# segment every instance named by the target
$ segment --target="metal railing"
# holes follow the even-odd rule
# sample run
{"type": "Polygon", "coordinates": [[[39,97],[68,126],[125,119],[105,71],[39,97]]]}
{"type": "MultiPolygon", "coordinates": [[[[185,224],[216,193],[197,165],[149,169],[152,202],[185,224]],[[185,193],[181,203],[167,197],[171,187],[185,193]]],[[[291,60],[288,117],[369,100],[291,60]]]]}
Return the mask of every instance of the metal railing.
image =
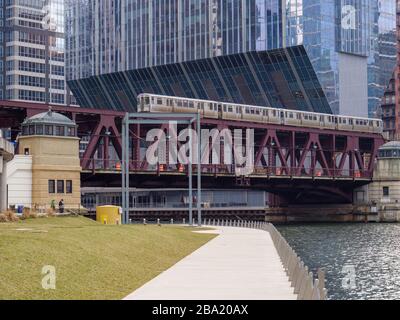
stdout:
{"type": "MultiPolygon", "coordinates": [[[[294,178],[299,177],[341,179],[372,179],[372,172],[366,169],[362,170],[358,169],[319,168],[308,165],[301,167],[265,166],[258,166],[257,164],[249,175],[253,177],[257,177],[294,178]]],[[[130,161],[130,170],[133,174],[135,172],[150,173],[160,175],[169,173],[187,175],[189,170],[187,165],[150,165],[143,167],[143,161],[130,161]]],[[[121,172],[121,160],[91,159],[81,159],[81,161],[88,160],[89,165],[83,170],[90,170],[94,172],[99,171],[104,171],[121,172]]],[[[201,168],[202,174],[216,175],[221,174],[234,175],[238,176],[238,167],[234,165],[214,164],[204,164],[201,168]]],[[[197,167],[195,164],[192,169],[193,174],[197,174],[197,167]]]]}
{"type": "Polygon", "coordinates": [[[313,274],[276,228],[271,223],[240,220],[205,219],[204,225],[209,226],[218,226],[237,227],[259,229],[269,232],[287,275],[296,295],[298,300],[327,300],[327,290],[325,287],[325,272],[321,269],[318,270],[317,279],[315,279],[313,274]]]}

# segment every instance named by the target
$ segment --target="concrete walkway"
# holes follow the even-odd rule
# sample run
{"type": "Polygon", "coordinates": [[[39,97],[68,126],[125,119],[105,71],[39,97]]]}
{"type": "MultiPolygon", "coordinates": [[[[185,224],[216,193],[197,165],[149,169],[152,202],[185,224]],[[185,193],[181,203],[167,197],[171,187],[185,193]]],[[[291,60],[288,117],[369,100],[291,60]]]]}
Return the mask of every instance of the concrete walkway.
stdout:
{"type": "Polygon", "coordinates": [[[125,298],[125,300],[291,300],[296,299],[280,260],[269,233],[265,231],[245,228],[225,227],[215,227],[220,235],[211,241],[125,298]]]}

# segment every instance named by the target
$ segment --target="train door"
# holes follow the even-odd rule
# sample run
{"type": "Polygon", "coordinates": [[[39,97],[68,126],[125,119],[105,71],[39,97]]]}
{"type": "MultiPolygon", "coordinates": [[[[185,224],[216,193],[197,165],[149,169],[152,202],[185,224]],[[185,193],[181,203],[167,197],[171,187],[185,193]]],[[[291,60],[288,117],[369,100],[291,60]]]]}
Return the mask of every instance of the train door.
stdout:
{"type": "Polygon", "coordinates": [[[320,121],[320,127],[323,128],[325,127],[325,116],[322,115],[318,117],[321,119],[319,119],[320,121]]]}
{"type": "Polygon", "coordinates": [[[280,121],[282,125],[285,125],[285,112],[283,111],[281,111],[279,115],[280,115],[280,121]]]}
{"type": "Polygon", "coordinates": [[[221,119],[223,118],[223,111],[222,107],[223,108],[222,104],[218,104],[218,118],[221,119]]]}

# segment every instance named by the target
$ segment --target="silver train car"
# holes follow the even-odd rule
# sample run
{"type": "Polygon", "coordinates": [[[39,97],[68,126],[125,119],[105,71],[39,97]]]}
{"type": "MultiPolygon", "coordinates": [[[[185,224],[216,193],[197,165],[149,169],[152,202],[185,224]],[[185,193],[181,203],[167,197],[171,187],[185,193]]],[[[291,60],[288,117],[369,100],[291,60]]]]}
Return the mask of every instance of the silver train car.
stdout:
{"type": "Polygon", "coordinates": [[[318,113],[266,107],[237,104],[195,99],[149,94],[140,94],[138,97],[138,112],[165,113],[193,113],[200,112],[202,117],[216,119],[245,121],[257,123],[265,123],[292,126],[339,130],[340,131],[353,131],[383,134],[383,124],[382,120],[347,116],[333,115],[318,113]]]}

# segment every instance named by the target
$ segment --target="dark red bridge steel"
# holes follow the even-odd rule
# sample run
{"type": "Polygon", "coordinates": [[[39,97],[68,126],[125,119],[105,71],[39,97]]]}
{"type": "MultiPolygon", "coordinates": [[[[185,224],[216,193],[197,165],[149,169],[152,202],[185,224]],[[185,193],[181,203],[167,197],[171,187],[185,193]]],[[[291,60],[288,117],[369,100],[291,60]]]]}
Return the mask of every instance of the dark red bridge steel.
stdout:
{"type": "MultiPolygon", "coordinates": [[[[224,129],[254,129],[255,141],[255,170],[249,177],[236,177],[234,166],[224,164],[223,156],[220,164],[203,165],[202,169],[205,179],[210,178],[210,186],[215,187],[220,183],[220,187],[232,186],[262,188],[272,191],[279,190],[284,193],[290,192],[294,187],[301,188],[308,186],[314,189],[317,181],[319,187],[329,192],[334,187],[342,190],[335,190],[343,195],[349,192],[348,185],[353,186],[368,183],[373,175],[373,170],[379,147],[385,142],[380,134],[339,131],[235,121],[224,121],[213,119],[202,119],[202,128],[223,130],[224,129]],[[333,181],[341,181],[339,185],[333,181]],[[312,184],[305,182],[313,180],[312,184]],[[344,192],[342,186],[347,188],[344,192]]],[[[121,123],[124,113],[107,110],[99,110],[62,106],[51,106],[52,110],[59,112],[76,121],[79,137],[88,137],[87,146],[81,158],[83,173],[89,182],[95,175],[101,184],[105,182],[100,176],[114,177],[115,183],[120,183],[118,176],[121,166],[121,123]],[[111,153],[111,148],[116,151],[111,153]]],[[[164,181],[164,186],[171,186],[180,179],[184,182],[188,171],[187,167],[178,165],[150,166],[145,159],[144,149],[149,143],[145,141],[148,130],[156,128],[156,125],[132,125],[130,129],[131,145],[131,156],[130,171],[139,178],[131,180],[143,181],[143,185],[150,186],[149,180],[154,181],[154,185],[159,186],[159,181],[164,181]]],[[[0,127],[12,127],[12,139],[15,139],[25,118],[48,110],[50,106],[45,104],[8,101],[0,101],[0,127]]],[[[160,127],[169,135],[168,124],[160,127]]],[[[221,142],[221,156],[224,148],[221,142]]],[[[194,174],[197,169],[195,165],[194,174]]]]}
{"type": "MultiPolygon", "coordinates": [[[[111,141],[119,157],[122,158],[122,145],[120,132],[121,122],[125,114],[121,112],[117,112],[108,110],[97,110],[74,107],[55,105],[50,105],[39,103],[33,103],[12,101],[0,100],[0,128],[12,128],[12,139],[15,140],[20,130],[21,123],[28,117],[48,111],[50,107],[53,111],[61,113],[65,115],[76,122],[78,126],[78,137],[90,137],[83,159],[88,159],[93,157],[96,152],[101,141],[103,140],[105,146],[109,146],[111,141]]],[[[105,147],[102,151],[104,160],[108,158],[109,148],[105,147]]],[[[89,161],[82,160],[82,166],[84,169],[89,167],[89,161]]]]}

